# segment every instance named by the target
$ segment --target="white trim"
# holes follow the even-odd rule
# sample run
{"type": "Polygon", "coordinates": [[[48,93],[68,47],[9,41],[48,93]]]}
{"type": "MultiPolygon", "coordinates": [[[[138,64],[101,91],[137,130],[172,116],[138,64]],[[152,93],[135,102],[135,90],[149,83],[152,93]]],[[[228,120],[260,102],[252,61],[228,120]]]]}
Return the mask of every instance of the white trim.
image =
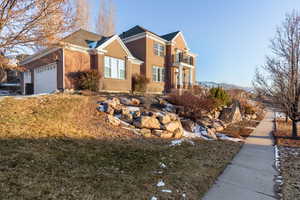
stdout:
{"type": "Polygon", "coordinates": [[[190,52],[187,52],[188,55],[193,57],[197,57],[198,55],[194,53],[190,52]]]}
{"type": "Polygon", "coordinates": [[[84,47],[68,43],[61,42],[61,43],[65,49],[72,50],[72,51],[76,51],[84,53],[88,53],[89,48],[84,47]]]}
{"type": "Polygon", "coordinates": [[[133,41],[144,38],[145,36],[146,38],[146,32],[143,32],[138,34],[122,39],[124,43],[132,42],[133,41]]]}
{"type": "Polygon", "coordinates": [[[138,59],[129,59],[130,62],[134,64],[139,64],[140,65],[144,63],[144,62],[138,59]]]}
{"type": "Polygon", "coordinates": [[[37,53],[32,55],[20,62],[20,65],[25,65],[40,58],[56,51],[60,49],[59,47],[55,47],[55,48],[46,49],[41,51],[37,53]]]}
{"type": "Polygon", "coordinates": [[[106,41],[98,47],[97,46],[97,50],[99,50],[105,52],[104,48],[105,48],[115,40],[117,40],[120,44],[121,46],[125,51],[129,59],[134,59],[134,58],[129,50],[123,42],[118,35],[114,35],[114,36],[110,38],[110,39],[106,41]]]}
{"type": "Polygon", "coordinates": [[[147,33],[146,37],[155,41],[163,44],[166,45],[168,41],[164,40],[165,39],[159,38],[159,37],[154,35],[150,33],[147,33]]]}
{"type": "Polygon", "coordinates": [[[144,33],[140,33],[133,36],[128,37],[123,39],[124,43],[128,43],[133,41],[141,39],[146,37],[147,38],[151,39],[157,42],[161,43],[165,45],[170,43],[170,42],[159,37],[149,32],[142,32],[144,33]]]}
{"type": "Polygon", "coordinates": [[[180,65],[191,68],[195,68],[195,66],[187,64],[188,63],[180,62],[174,62],[173,65],[179,67],[180,65]]]}

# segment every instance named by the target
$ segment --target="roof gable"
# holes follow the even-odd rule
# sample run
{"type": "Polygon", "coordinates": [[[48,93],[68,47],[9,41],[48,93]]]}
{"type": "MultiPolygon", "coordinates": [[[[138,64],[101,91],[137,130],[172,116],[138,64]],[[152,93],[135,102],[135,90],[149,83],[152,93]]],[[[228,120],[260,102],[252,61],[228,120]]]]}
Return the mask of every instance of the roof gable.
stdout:
{"type": "Polygon", "coordinates": [[[176,36],[172,38],[174,39],[170,40],[173,42],[173,41],[177,43],[183,43],[183,44],[187,50],[188,49],[189,49],[184,37],[182,33],[180,32],[178,32],[176,36]]]}
{"type": "Polygon", "coordinates": [[[121,34],[120,33],[120,38],[123,38],[121,39],[129,37],[136,35],[140,33],[147,32],[147,30],[142,27],[137,25],[138,26],[135,26],[132,28],[126,31],[121,34]]]}
{"type": "Polygon", "coordinates": [[[127,31],[126,31],[121,34],[120,33],[120,38],[123,39],[133,36],[137,35],[141,33],[145,33],[147,32],[152,34],[164,40],[162,37],[155,33],[138,25],[136,25],[136,26],[132,28],[127,31]]]}
{"type": "Polygon", "coordinates": [[[100,45],[95,49],[97,49],[101,51],[102,49],[102,51],[106,49],[105,48],[109,45],[114,41],[117,40],[123,49],[126,53],[129,58],[134,58],[129,50],[123,42],[118,35],[115,35],[106,40],[100,45]]]}
{"type": "Polygon", "coordinates": [[[61,40],[63,42],[71,44],[88,48],[90,47],[89,44],[90,42],[95,41],[100,41],[106,38],[102,36],[95,33],[90,32],[82,29],[78,29],[80,30],[74,32],[61,40]]]}

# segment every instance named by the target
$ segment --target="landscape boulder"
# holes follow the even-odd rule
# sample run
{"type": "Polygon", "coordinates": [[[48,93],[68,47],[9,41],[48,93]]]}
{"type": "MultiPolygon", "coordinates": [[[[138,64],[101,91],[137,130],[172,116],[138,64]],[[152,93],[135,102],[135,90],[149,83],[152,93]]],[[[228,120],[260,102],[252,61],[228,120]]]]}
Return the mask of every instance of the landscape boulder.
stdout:
{"type": "Polygon", "coordinates": [[[179,128],[175,130],[174,133],[173,137],[177,139],[181,138],[182,137],[183,137],[184,132],[182,128],[179,128]]]}
{"type": "Polygon", "coordinates": [[[111,98],[105,102],[107,103],[107,104],[113,108],[116,109],[119,104],[120,106],[120,100],[118,98],[114,97],[112,98],[111,98]]]}
{"type": "Polygon", "coordinates": [[[131,124],[133,121],[133,117],[131,113],[126,113],[122,114],[120,119],[125,122],[131,124]]]}
{"type": "Polygon", "coordinates": [[[112,115],[107,115],[106,117],[108,118],[106,118],[109,123],[115,126],[119,126],[121,122],[120,120],[112,115]]]}
{"type": "Polygon", "coordinates": [[[139,128],[158,129],[160,129],[160,125],[161,126],[159,122],[155,117],[147,116],[142,116],[138,118],[133,122],[133,125],[139,128]]]}
{"type": "Polygon", "coordinates": [[[224,128],[223,124],[219,121],[215,121],[217,120],[213,121],[212,126],[217,132],[225,130],[224,129],[224,128]]]}
{"type": "Polygon", "coordinates": [[[136,98],[132,98],[131,100],[131,104],[134,105],[140,105],[140,100],[136,98]]]}
{"type": "Polygon", "coordinates": [[[181,128],[181,125],[179,121],[173,121],[171,122],[170,122],[166,124],[163,126],[165,130],[172,132],[174,132],[176,129],[181,128]]]}
{"type": "Polygon", "coordinates": [[[189,119],[184,119],[186,120],[181,120],[182,125],[184,129],[190,132],[193,132],[196,126],[196,123],[189,119]]]}
{"type": "Polygon", "coordinates": [[[171,118],[169,114],[165,113],[157,113],[157,118],[159,119],[160,123],[165,124],[169,123],[170,121],[171,123],[171,118]]]}
{"type": "Polygon", "coordinates": [[[173,137],[174,133],[168,131],[160,130],[154,130],[152,131],[153,135],[154,135],[161,138],[168,139],[173,137]]]}
{"type": "Polygon", "coordinates": [[[213,128],[208,128],[207,131],[207,136],[215,140],[217,140],[218,139],[216,135],[215,129],[213,128]]]}
{"type": "Polygon", "coordinates": [[[220,116],[220,119],[226,122],[231,123],[238,122],[242,120],[242,116],[238,105],[237,104],[233,104],[232,107],[226,108],[223,109],[220,116]]]}

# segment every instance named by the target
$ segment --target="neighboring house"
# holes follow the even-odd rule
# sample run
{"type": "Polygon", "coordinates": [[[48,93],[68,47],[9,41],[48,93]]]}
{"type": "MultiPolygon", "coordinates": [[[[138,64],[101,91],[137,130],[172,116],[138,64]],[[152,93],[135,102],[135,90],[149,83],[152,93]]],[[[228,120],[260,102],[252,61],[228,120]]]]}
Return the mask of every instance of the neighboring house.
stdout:
{"type": "Polygon", "coordinates": [[[57,89],[61,90],[74,88],[70,77],[74,72],[95,69],[99,71],[101,76],[100,80],[100,91],[115,92],[130,92],[132,89],[132,78],[134,74],[142,74],[148,77],[151,81],[148,88],[148,92],[160,92],[168,91],[173,88],[186,88],[194,83],[195,79],[195,55],[190,53],[184,41],[183,35],[179,32],[170,34],[161,37],[137,26],[122,34],[109,37],[104,37],[81,29],[64,38],[56,47],[46,49],[23,60],[20,64],[28,69],[22,76],[22,90],[24,94],[34,93],[34,94],[51,92],[57,89]],[[144,40],[142,37],[141,32],[133,31],[137,29],[145,30],[145,35],[144,40]],[[137,37],[143,41],[147,41],[144,43],[138,41],[137,37]],[[150,38],[147,34],[155,35],[150,38]]]}

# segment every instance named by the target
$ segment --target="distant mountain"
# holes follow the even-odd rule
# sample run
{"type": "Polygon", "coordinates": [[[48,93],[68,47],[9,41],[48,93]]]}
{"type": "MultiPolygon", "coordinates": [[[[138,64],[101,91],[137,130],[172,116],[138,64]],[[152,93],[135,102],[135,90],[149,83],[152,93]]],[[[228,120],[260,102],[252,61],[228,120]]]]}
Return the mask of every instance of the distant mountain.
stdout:
{"type": "Polygon", "coordinates": [[[253,88],[249,87],[244,87],[232,84],[224,83],[219,83],[211,81],[199,81],[201,82],[197,82],[197,84],[203,86],[203,87],[212,88],[217,87],[221,87],[225,89],[241,89],[249,92],[253,91],[253,88]]]}

